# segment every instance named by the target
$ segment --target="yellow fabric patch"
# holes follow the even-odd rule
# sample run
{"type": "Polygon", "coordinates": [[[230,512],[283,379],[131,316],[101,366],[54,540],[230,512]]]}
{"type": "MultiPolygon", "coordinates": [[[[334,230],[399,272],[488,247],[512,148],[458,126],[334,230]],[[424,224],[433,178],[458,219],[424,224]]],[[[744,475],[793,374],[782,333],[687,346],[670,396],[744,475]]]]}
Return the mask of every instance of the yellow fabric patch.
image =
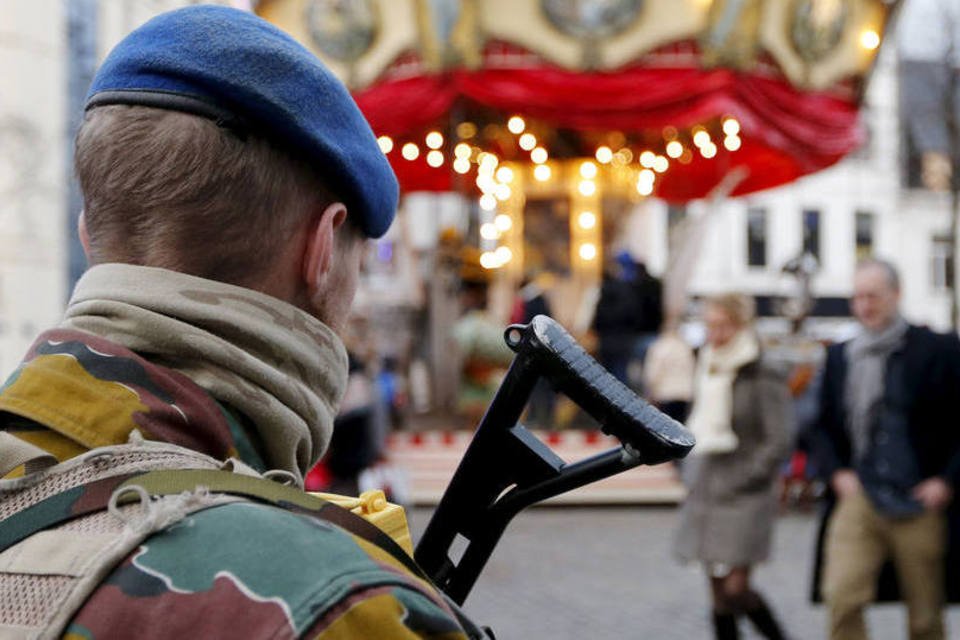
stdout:
{"type": "Polygon", "coordinates": [[[135,391],[116,382],[99,380],[88,373],[76,359],[68,355],[41,355],[23,367],[15,381],[0,396],[0,410],[7,411],[45,425],[87,448],[113,445],[125,443],[132,429],[138,427],[133,418],[135,413],[149,411],[135,391]]]}

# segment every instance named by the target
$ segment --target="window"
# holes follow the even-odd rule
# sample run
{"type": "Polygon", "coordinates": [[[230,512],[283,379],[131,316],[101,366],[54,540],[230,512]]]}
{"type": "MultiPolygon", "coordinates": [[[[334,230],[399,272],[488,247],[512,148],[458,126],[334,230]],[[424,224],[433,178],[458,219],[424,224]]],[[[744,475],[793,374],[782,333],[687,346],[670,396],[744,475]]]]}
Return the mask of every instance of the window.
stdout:
{"type": "Polygon", "coordinates": [[[747,265],[751,267],[765,267],[767,263],[767,212],[765,208],[751,207],[747,211],[747,265]]]}
{"type": "Polygon", "coordinates": [[[874,214],[864,211],[857,211],[855,215],[855,256],[858,261],[869,257],[873,254],[874,236],[874,214]]]}
{"type": "Polygon", "coordinates": [[[955,279],[952,245],[950,236],[937,235],[932,238],[931,257],[931,283],[934,290],[945,291],[952,288],[955,279]]]}
{"type": "Polygon", "coordinates": [[[820,231],[821,211],[814,209],[804,209],[802,213],[803,236],[803,243],[802,245],[803,253],[811,253],[822,265],[820,241],[820,231]]]}

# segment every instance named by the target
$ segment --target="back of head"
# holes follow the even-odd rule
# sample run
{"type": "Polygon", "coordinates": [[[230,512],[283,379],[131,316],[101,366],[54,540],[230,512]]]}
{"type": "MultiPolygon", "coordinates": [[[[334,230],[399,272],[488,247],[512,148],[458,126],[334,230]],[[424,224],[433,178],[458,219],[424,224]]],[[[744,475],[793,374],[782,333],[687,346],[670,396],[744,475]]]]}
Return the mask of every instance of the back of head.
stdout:
{"type": "Polygon", "coordinates": [[[127,36],[107,57],[94,79],[88,97],[86,118],[77,136],[76,167],[83,195],[92,260],[157,266],[245,286],[269,265],[308,213],[336,200],[346,203],[349,221],[366,236],[379,237],[390,226],[396,207],[397,181],[373,134],[348,92],[315,56],[278,29],[250,13],[218,6],[194,6],[160,15],[127,36]]]}

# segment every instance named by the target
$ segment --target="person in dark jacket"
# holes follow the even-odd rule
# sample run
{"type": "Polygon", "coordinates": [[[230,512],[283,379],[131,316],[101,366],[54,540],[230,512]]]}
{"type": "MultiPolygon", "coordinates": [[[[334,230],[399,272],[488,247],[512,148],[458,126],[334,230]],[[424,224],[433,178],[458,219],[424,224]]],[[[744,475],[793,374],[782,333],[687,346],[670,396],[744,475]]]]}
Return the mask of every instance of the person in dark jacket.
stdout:
{"type": "Polygon", "coordinates": [[[819,474],[830,487],[829,507],[820,539],[814,589],[821,588],[830,612],[830,638],[848,640],[868,637],[862,610],[878,596],[877,585],[885,563],[893,562],[896,583],[908,608],[909,636],[912,640],[945,638],[942,611],[945,594],[944,569],[948,546],[948,511],[960,478],[960,429],[957,425],[958,393],[960,389],[960,343],[955,335],[945,336],[907,323],[899,313],[900,283],[896,269],[888,262],[872,259],[860,263],[855,271],[852,311],[864,330],[852,340],[829,348],[823,377],[820,416],[810,435],[812,453],[819,474]]]}

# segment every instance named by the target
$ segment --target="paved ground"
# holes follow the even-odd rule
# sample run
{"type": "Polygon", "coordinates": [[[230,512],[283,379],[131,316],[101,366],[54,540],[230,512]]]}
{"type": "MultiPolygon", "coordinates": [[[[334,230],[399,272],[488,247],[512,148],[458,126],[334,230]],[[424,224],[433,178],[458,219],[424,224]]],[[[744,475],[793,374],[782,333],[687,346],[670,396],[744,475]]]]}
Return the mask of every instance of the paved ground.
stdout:
{"type": "MultiPolygon", "coordinates": [[[[674,508],[631,508],[539,508],[522,513],[512,524],[468,600],[466,610],[475,619],[492,627],[500,640],[578,640],[673,639],[694,640],[712,637],[708,628],[706,583],[697,567],[678,567],[669,553],[675,521],[674,508]]],[[[801,640],[824,638],[824,611],[806,601],[815,522],[812,516],[795,514],[782,517],[778,526],[773,561],[757,570],[756,583],[783,619],[792,639],[801,640]]],[[[871,610],[870,621],[874,640],[906,639],[904,617],[899,607],[887,606],[871,610]]],[[[415,539],[426,523],[431,511],[417,508],[410,515],[415,539]]],[[[950,637],[960,638],[960,607],[949,612],[950,637]]],[[[744,638],[758,637],[745,631],[744,638]]]]}

